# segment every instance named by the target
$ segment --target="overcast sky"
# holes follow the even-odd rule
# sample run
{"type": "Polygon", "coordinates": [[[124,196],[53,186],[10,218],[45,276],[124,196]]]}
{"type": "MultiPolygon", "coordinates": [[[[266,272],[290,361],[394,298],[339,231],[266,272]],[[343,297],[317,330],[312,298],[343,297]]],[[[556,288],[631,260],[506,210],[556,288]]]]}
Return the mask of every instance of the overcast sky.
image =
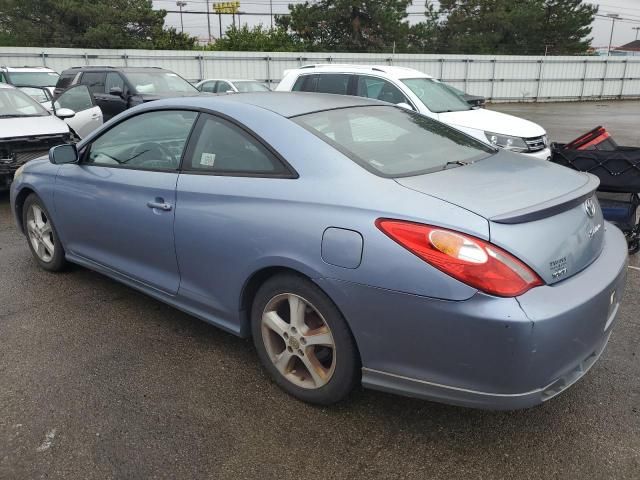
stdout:
{"type": "MultiPolygon", "coordinates": [[[[600,14],[618,13],[622,19],[615,22],[613,45],[618,47],[635,39],[636,31],[632,27],[640,27],[640,0],[593,0],[589,2],[600,6],[600,14]]],[[[242,23],[247,23],[251,25],[262,23],[269,26],[270,18],[268,14],[270,7],[270,0],[241,0],[241,11],[249,14],[254,13],[268,13],[264,16],[256,15],[247,15],[242,17],[242,23]]],[[[207,19],[205,15],[183,14],[184,30],[193,35],[197,35],[204,41],[207,37],[207,19]]],[[[608,43],[611,30],[611,20],[607,18],[596,17],[593,26],[592,36],[594,37],[593,46],[598,47],[605,47],[608,43]]],[[[409,9],[411,23],[420,21],[420,16],[424,10],[425,0],[414,0],[412,5],[409,9]]],[[[288,12],[287,4],[292,3],[302,3],[302,0],[272,0],[274,14],[288,12]]],[[[185,0],[187,4],[184,10],[206,12],[206,0],[185,0]]],[[[155,8],[162,8],[168,10],[178,10],[175,0],[153,0],[155,8]]],[[[180,16],[176,13],[168,13],[166,20],[167,24],[180,29],[180,16]]],[[[219,35],[218,15],[210,15],[212,33],[215,38],[219,35]]],[[[231,15],[222,15],[223,32],[227,25],[231,24],[231,15]]]]}

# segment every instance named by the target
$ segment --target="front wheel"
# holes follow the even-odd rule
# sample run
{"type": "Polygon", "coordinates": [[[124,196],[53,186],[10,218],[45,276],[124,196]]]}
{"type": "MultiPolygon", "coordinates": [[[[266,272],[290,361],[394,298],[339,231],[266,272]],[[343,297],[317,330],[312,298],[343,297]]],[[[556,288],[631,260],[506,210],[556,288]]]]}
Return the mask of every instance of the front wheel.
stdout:
{"type": "Polygon", "coordinates": [[[280,275],[267,280],[257,292],[252,309],[252,330],[254,343],[261,361],[278,385],[290,394],[306,402],[325,405],[337,402],[345,397],[360,380],[360,360],[352,335],[342,315],[330,299],[311,281],[296,275],[280,275]]]}
{"type": "Polygon", "coordinates": [[[25,201],[23,208],[23,223],[26,233],[30,250],[38,263],[43,269],[50,271],[61,271],[66,265],[65,254],[50,216],[44,205],[38,196],[34,194],[30,194],[25,201]]]}

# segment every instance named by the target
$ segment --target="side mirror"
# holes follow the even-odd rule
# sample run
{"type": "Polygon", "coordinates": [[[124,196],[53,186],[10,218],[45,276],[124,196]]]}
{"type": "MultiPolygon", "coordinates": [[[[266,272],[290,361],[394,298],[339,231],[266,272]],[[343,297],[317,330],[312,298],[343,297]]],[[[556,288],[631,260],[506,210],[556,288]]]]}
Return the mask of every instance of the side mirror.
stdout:
{"type": "Polygon", "coordinates": [[[408,110],[414,111],[414,108],[410,105],[407,103],[401,102],[403,103],[399,103],[395,105],[397,106],[408,110]]]}
{"type": "Polygon", "coordinates": [[[108,94],[113,95],[121,97],[123,96],[123,92],[122,88],[118,87],[111,87],[108,94]]]}
{"type": "Polygon", "coordinates": [[[76,146],[72,144],[65,144],[52,147],[49,151],[49,159],[51,163],[57,165],[75,163],[78,161],[78,154],[76,146]]]}
{"type": "Polygon", "coordinates": [[[65,119],[71,118],[75,116],[75,112],[72,110],[68,108],[59,108],[61,109],[56,109],[55,114],[57,117],[64,120],[65,119]]]}

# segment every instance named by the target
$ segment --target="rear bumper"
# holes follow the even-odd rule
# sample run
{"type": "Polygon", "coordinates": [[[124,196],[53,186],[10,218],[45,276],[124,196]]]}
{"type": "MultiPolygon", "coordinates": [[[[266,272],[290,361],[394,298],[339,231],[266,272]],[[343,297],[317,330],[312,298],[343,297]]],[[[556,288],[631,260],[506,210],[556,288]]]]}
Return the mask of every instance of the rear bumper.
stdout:
{"type": "Polygon", "coordinates": [[[467,301],[445,301],[328,279],[317,281],[339,306],[354,332],[363,363],[363,385],[371,388],[463,406],[492,409],[515,409],[533,406],[554,397],[580,379],[603,353],[614,324],[626,278],[627,250],[625,241],[618,229],[609,226],[605,233],[605,247],[599,258],[584,271],[552,286],[538,287],[517,298],[498,298],[479,293],[467,301]]]}
{"type": "Polygon", "coordinates": [[[365,368],[362,371],[362,382],[365,387],[416,398],[436,401],[449,404],[475,408],[498,410],[511,410],[532,407],[550,399],[567,389],[584,376],[600,357],[604,351],[610,335],[606,335],[601,344],[588,356],[577,364],[569,371],[546,386],[522,393],[498,393],[484,392],[430,382],[365,368]]]}

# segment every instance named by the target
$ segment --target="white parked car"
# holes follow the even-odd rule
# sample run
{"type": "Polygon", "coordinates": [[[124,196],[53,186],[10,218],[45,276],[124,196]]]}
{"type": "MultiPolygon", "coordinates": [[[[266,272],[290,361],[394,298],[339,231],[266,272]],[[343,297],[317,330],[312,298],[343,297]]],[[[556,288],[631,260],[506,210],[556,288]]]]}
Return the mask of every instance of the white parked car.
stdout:
{"type": "Polygon", "coordinates": [[[95,111],[94,107],[84,108],[91,104],[91,98],[85,86],[78,86],[65,92],[56,100],[54,114],[21,90],[6,84],[0,84],[0,189],[10,185],[15,171],[22,165],[30,160],[46,155],[51,147],[77,140],[102,124],[102,116],[99,110],[95,111]],[[79,110],[75,111],[70,106],[74,106],[79,110]],[[83,87],[85,91],[74,89],[83,87]]]}
{"type": "Polygon", "coordinates": [[[545,160],[550,158],[547,135],[542,127],[530,121],[490,110],[473,108],[441,82],[422,72],[412,69],[386,66],[333,65],[308,65],[297,69],[285,71],[284,77],[275,90],[280,91],[295,91],[327,93],[359,96],[381,100],[406,107],[447,124],[480,140],[509,150],[545,160]]]}
{"type": "Polygon", "coordinates": [[[52,95],[55,86],[60,75],[55,71],[46,67],[8,67],[4,66],[0,68],[0,83],[7,83],[19,87],[46,87],[52,95]]]}
{"type": "Polygon", "coordinates": [[[238,93],[255,92],[270,91],[267,85],[262,82],[255,80],[238,79],[234,80],[226,79],[206,79],[196,84],[195,86],[200,92],[217,93],[238,93]]]}

